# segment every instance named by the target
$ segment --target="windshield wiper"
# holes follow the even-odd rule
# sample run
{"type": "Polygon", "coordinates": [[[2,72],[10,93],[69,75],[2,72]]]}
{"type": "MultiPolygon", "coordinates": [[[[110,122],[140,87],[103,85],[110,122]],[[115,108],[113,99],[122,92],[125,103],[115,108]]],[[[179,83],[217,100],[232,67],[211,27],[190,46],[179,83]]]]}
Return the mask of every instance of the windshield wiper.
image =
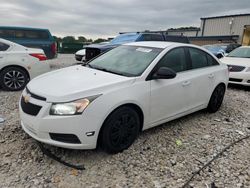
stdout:
{"type": "Polygon", "coordinates": [[[129,75],[119,72],[114,72],[116,71],[109,70],[105,68],[100,67],[91,65],[92,64],[87,64],[84,66],[88,66],[90,68],[102,71],[115,74],[128,77],[129,75]]]}
{"type": "Polygon", "coordinates": [[[106,72],[115,74],[124,76],[128,76],[122,73],[118,72],[117,72],[110,70],[109,70],[105,68],[97,67],[95,67],[91,66],[94,68],[98,70],[100,70],[106,72]]]}

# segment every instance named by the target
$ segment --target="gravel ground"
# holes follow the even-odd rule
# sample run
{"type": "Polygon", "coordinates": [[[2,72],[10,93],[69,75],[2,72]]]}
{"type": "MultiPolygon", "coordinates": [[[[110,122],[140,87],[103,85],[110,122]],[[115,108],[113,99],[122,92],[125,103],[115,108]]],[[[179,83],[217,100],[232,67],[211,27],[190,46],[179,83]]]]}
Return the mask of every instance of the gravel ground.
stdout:
{"type": "MultiPolygon", "coordinates": [[[[226,146],[235,140],[244,136],[250,133],[250,92],[240,88],[230,87],[227,91],[223,105],[220,110],[214,114],[210,114],[204,111],[198,112],[182,118],[143,132],[132,146],[127,150],[122,153],[114,155],[109,155],[98,149],[91,151],[74,151],[48,146],[52,151],[65,160],[77,164],[84,164],[86,169],[83,171],[74,170],[64,166],[42,154],[35,141],[24,133],[20,126],[20,120],[18,114],[18,101],[21,92],[5,92],[0,90],[0,116],[4,117],[6,121],[0,128],[0,187],[94,187],[181,187],[189,178],[198,169],[226,146]]],[[[250,187],[250,140],[246,139],[227,150],[223,155],[206,168],[192,180],[189,187],[233,187],[250,187]]],[[[72,55],[60,55],[57,59],[50,62],[54,69],[71,65],[75,63],[72,55]]]]}

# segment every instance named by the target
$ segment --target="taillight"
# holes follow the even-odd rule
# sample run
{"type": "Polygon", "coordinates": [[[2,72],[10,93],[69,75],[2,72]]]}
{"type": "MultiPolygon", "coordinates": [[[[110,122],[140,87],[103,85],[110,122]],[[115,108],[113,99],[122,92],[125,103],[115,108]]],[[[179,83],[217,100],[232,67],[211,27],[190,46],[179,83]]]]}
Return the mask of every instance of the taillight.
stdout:
{"type": "Polygon", "coordinates": [[[35,53],[31,53],[33,54],[28,54],[34,57],[39,59],[39,61],[43,61],[48,59],[47,58],[45,54],[35,53]]]}
{"type": "Polygon", "coordinates": [[[57,43],[55,41],[53,44],[52,42],[51,49],[53,54],[56,54],[57,50],[57,43]]]}

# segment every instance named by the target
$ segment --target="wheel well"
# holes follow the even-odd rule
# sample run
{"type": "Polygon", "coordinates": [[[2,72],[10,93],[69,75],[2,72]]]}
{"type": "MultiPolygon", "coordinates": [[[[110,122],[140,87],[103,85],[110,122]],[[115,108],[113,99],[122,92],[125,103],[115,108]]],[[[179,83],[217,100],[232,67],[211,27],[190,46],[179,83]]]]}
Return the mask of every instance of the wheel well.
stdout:
{"type": "Polygon", "coordinates": [[[120,106],[116,108],[108,115],[103,123],[101,128],[99,132],[97,143],[98,147],[100,144],[100,139],[102,132],[103,126],[108,117],[115,111],[120,108],[125,106],[128,107],[132,108],[133,109],[138,113],[140,120],[140,131],[142,131],[143,127],[144,120],[144,116],[143,112],[139,106],[135,104],[131,103],[127,103],[129,104],[125,104],[120,106]]]}
{"type": "Polygon", "coordinates": [[[219,87],[217,86],[221,85],[225,88],[223,89],[226,89],[226,84],[222,82],[220,83],[215,87],[219,87]]]}
{"type": "Polygon", "coordinates": [[[24,72],[25,70],[25,72],[27,75],[29,80],[30,80],[30,76],[28,71],[23,67],[18,65],[9,65],[4,67],[0,70],[0,72],[1,72],[7,68],[14,67],[22,69],[24,72]]]}

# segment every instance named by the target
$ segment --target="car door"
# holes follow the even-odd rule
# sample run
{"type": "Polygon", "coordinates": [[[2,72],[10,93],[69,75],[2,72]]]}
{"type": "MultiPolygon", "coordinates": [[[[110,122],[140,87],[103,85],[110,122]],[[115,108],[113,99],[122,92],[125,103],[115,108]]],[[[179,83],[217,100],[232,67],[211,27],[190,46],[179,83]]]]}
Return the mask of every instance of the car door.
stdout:
{"type": "Polygon", "coordinates": [[[188,76],[192,85],[192,89],[193,91],[191,96],[189,96],[189,104],[188,104],[190,109],[206,107],[208,101],[215,86],[216,77],[218,70],[216,66],[214,65],[220,65],[214,59],[214,58],[204,51],[197,48],[190,47],[186,48],[188,49],[190,60],[192,65],[192,69],[189,71],[189,75],[188,76]]]}
{"type": "Polygon", "coordinates": [[[150,86],[151,90],[150,99],[150,105],[151,125],[154,126],[154,124],[160,123],[166,119],[170,119],[183,113],[188,110],[188,105],[187,107],[189,101],[192,96],[192,87],[191,89],[192,84],[188,76],[188,70],[190,69],[190,65],[186,57],[186,51],[183,47],[178,47],[166,53],[166,54],[158,63],[154,69],[155,71],[161,67],[166,67],[170,68],[176,72],[177,76],[172,79],[164,79],[150,80],[150,86]]]}

